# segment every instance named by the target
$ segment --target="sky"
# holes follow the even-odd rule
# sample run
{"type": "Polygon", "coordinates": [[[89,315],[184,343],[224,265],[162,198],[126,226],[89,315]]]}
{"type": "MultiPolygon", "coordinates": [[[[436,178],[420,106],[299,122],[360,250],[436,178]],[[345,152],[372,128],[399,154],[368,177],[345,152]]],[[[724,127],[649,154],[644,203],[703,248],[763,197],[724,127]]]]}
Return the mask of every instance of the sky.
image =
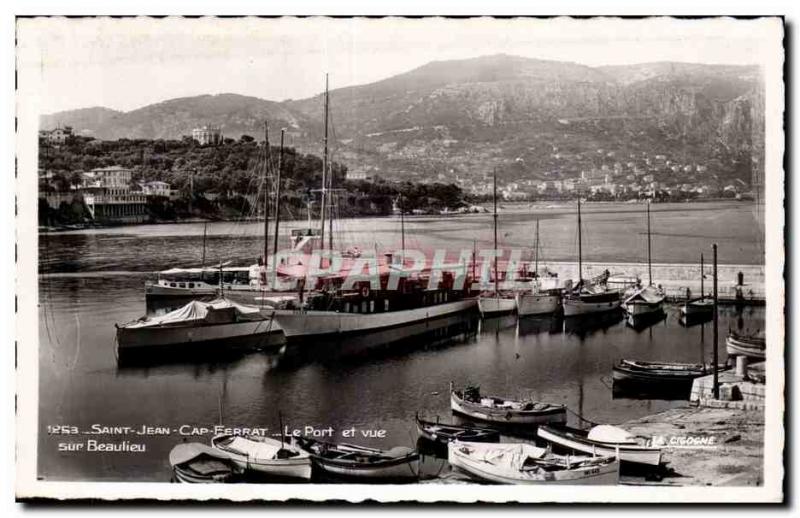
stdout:
{"type": "Polygon", "coordinates": [[[764,21],[731,20],[617,19],[452,19],[277,18],[189,19],[173,17],[162,19],[141,18],[21,19],[17,26],[17,65],[20,90],[36,92],[41,114],[92,106],[102,106],[125,111],[177,97],[230,92],[272,100],[301,99],[322,92],[325,72],[329,73],[331,88],[369,83],[414,69],[434,60],[460,59],[500,53],[580,63],[591,66],[667,61],[724,64],[758,64],[763,54],[766,33],[764,21]]]}

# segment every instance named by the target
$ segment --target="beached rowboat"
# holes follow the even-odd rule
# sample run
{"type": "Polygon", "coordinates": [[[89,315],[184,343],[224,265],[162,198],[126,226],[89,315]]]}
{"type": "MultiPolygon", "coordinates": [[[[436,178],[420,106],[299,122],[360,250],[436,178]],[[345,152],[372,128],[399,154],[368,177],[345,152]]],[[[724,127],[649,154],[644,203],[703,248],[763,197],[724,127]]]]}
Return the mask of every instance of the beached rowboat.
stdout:
{"type": "Polygon", "coordinates": [[[566,423],[566,409],[564,405],[525,400],[515,400],[493,396],[482,396],[478,387],[468,387],[463,391],[454,390],[451,382],[451,407],[452,411],[480,421],[507,424],[520,424],[531,425],[561,423],[566,423]]]}
{"type": "Polygon", "coordinates": [[[539,437],[551,443],[595,456],[603,456],[618,457],[619,461],[657,466],[661,463],[662,448],[645,446],[641,441],[624,430],[610,425],[598,425],[589,430],[583,430],[566,427],[558,427],[542,426],[538,428],[537,433],[539,437]]]}
{"type": "Polygon", "coordinates": [[[417,415],[415,419],[419,435],[425,439],[435,443],[446,444],[453,440],[457,440],[469,442],[499,442],[500,437],[500,433],[495,430],[466,425],[455,425],[423,420],[417,415]]]}
{"type": "Polygon", "coordinates": [[[616,485],[619,479],[619,461],[613,457],[564,456],[554,454],[546,449],[523,443],[507,443],[493,444],[455,441],[448,445],[448,463],[483,481],[504,484],[560,484],[583,485],[616,485]]]}
{"type": "Polygon", "coordinates": [[[186,483],[223,483],[231,481],[241,471],[227,456],[204,444],[198,443],[183,443],[176,446],[170,451],[169,460],[176,481],[186,483]]]}
{"type": "Polygon", "coordinates": [[[254,471],[276,477],[281,477],[307,479],[311,479],[311,459],[309,454],[290,442],[276,440],[269,437],[253,436],[216,435],[211,441],[212,447],[226,456],[239,467],[245,470],[254,471]]]}
{"type": "Polygon", "coordinates": [[[418,478],[420,457],[418,451],[404,447],[397,447],[387,450],[382,450],[349,444],[324,442],[302,437],[296,438],[298,446],[310,455],[315,466],[327,473],[339,476],[364,480],[390,480],[413,479],[418,478]]]}

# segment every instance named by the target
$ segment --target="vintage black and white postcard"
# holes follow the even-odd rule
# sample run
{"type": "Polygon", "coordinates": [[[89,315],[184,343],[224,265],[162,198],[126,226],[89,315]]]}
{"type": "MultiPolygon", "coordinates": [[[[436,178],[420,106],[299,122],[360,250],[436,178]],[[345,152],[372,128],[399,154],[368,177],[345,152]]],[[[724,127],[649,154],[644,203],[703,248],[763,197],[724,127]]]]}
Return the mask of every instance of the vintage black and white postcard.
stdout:
{"type": "Polygon", "coordinates": [[[17,287],[17,498],[475,502],[782,502],[784,456],[784,26],[781,17],[723,18],[143,17],[21,17],[16,20],[17,287]]]}

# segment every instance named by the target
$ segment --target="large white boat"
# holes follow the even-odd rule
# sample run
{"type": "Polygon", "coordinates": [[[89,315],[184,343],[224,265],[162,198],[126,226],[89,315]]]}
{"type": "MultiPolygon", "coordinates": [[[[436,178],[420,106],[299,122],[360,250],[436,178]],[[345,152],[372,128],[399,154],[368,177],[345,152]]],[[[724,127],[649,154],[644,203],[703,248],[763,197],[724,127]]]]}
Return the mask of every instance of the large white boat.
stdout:
{"type": "Polygon", "coordinates": [[[422,289],[414,294],[399,294],[383,291],[375,293],[365,293],[360,290],[346,291],[331,295],[322,293],[311,296],[303,308],[291,310],[277,310],[272,314],[288,340],[327,336],[341,336],[380,330],[398,326],[402,326],[475,310],[477,306],[477,298],[464,296],[461,292],[443,289],[429,291],[422,289]]]}
{"type": "Polygon", "coordinates": [[[193,301],[178,309],[164,315],[146,317],[121,325],[116,325],[117,355],[121,358],[125,355],[136,353],[154,352],[174,347],[190,345],[196,348],[200,346],[211,346],[227,349],[238,345],[263,346],[278,345],[283,339],[281,329],[269,314],[264,313],[257,307],[241,305],[226,299],[221,298],[209,302],[193,301]]]}
{"type": "Polygon", "coordinates": [[[584,485],[616,485],[619,480],[619,460],[614,457],[599,457],[556,455],[547,449],[524,443],[488,443],[455,441],[448,444],[448,461],[452,466],[462,470],[474,477],[484,481],[503,484],[584,485]]]}

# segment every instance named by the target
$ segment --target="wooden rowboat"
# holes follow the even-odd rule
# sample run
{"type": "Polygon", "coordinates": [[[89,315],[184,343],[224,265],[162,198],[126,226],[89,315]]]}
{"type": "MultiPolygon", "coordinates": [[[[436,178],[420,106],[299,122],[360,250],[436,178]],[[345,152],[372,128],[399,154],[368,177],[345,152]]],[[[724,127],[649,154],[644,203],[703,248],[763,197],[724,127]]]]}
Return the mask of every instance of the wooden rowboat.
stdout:
{"type": "Polygon", "coordinates": [[[352,444],[324,442],[298,436],[297,443],[311,458],[315,466],[326,473],[337,476],[367,481],[418,479],[420,457],[418,451],[404,447],[397,447],[387,450],[376,449],[352,444]]]}
{"type": "Polygon", "coordinates": [[[244,470],[259,472],[273,477],[311,479],[311,459],[309,454],[290,442],[277,440],[267,437],[253,436],[218,435],[212,438],[212,447],[226,456],[239,467],[244,470]]]}
{"type": "Polygon", "coordinates": [[[172,467],[175,480],[184,483],[222,483],[231,482],[241,471],[227,456],[204,444],[198,443],[182,443],[174,447],[169,453],[169,462],[172,467]]]}
{"type": "Polygon", "coordinates": [[[746,356],[757,359],[765,359],[766,345],[764,336],[754,336],[742,335],[731,331],[726,340],[727,352],[729,356],[746,356]]]}
{"type": "Polygon", "coordinates": [[[662,452],[661,448],[645,446],[642,442],[625,431],[609,425],[600,425],[588,430],[583,430],[566,427],[558,427],[542,426],[538,428],[537,433],[539,437],[555,444],[577,451],[593,455],[617,457],[622,462],[626,462],[656,466],[660,465],[662,452]]]}
{"type": "MultiPolygon", "coordinates": [[[[712,373],[713,365],[670,362],[656,362],[621,359],[618,364],[613,366],[613,381],[628,382],[644,382],[666,384],[680,384],[691,383],[695,378],[712,373]]],[[[717,370],[726,370],[727,366],[719,365],[717,370]]]]}
{"type": "Polygon", "coordinates": [[[526,400],[516,400],[493,396],[481,396],[478,386],[466,387],[464,391],[454,390],[451,381],[451,408],[453,412],[481,421],[505,424],[520,424],[529,425],[566,423],[566,409],[565,405],[526,400]]]}
{"type": "Polygon", "coordinates": [[[499,442],[500,436],[499,431],[490,429],[466,425],[455,425],[423,420],[417,415],[415,419],[419,435],[423,438],[429,441],[445,445],[451,441],[456,440],[471,442],[499,442]]]}
{"type": "Polygon", "coordinates": [[[619,479],[619,460],[613,457],[562,456],[554,454],[546,449],[523,443],[504,443],[494,444],[456,441],[448,444],[448,461],[452,466],[464,471],[481,481],[504,484],[558,484],[581,485],[616,485],[619,479]]]}

